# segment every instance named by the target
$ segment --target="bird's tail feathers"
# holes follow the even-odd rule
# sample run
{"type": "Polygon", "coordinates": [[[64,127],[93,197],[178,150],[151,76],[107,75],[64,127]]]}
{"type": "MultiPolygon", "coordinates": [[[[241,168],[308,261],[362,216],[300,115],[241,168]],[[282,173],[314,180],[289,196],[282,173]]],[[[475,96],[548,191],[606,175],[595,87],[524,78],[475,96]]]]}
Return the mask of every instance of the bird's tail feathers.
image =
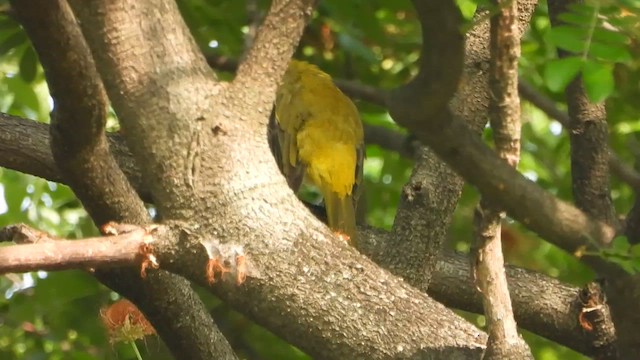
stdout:
{"type": "Polygon", "coordinates": [[[352,200],[351,196],[340,197],[335,193],[331,192],[324,198],[329,226],[332,230],[348,236],[353,241],[355,240],[357,233],[355,221],[356,217],[353,200],[352,200]]]}

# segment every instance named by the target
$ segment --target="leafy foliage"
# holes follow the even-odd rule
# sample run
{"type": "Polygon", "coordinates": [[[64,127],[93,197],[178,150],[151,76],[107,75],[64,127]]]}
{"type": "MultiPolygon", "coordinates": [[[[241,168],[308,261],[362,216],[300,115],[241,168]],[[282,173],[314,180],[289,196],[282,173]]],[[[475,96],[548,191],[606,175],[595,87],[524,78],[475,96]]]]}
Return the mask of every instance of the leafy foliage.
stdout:
{"type": "Polygon", "coordinates": [[[561,91],[579,72],[582,76],[585,88],[590,99],[595,102],[600,102],[608,98],[614,92],[614,77],[613,70],[615,64],[627,64],[633,61],[630,48],[632,44],[629,37],[625,32],[632,29],[627,26],[629,17],[637,19],[638,14],[621,7],[615,2],[608,3],[598,1],[591,3],[570,5],[570,11],[559,15],[557,19],[561,25],[554,26],[549,33],[549,38],[560,50],[573,55],[563,58],[550,61],[545,70],[545,79],[551,91],[561,91]]]}
{"type": "MultiPolygon", "coordinates": [[[[562,92],[576,75],[582,75],[589,97],[595,101],[607,101],[611,127],[611,145],[623,159],[633,162],[638,154],[637,134],[640,129],[636,99],[640,97],[638,51],[640,4],[635,0],[595,1],[573,7],[559,18],[565,24],[551,28],[546,8],[542,5],[537,11],[522,45],[521,72],[523,78],[564,108],[562,92]],[[567,52],[567,57],[558,58],[556,49],[567,52]]],[[[110,346],[98,313],[101,307],[115,300],[116,296],[83,271],[0,276],[0,358],[7,359],[130,359],[134,356],[129,346],[110,346]]],[[[303,37],[297,57],[317,64],[336,78],[352,79],[381,88],[397,87],[416,74],[421,39],[419,25],[408,0],[326,0],[321,3],[303,37]]],[[[68,187],[0,168],[0,226],[23,222],[60,236],[81,237],[95,234],[95,228],[68,187]]],[[[52,105],[41,68],[26,35],[12,18],[5,13],[0,16],[0,111],[47,123],[52,105]]],[[[221,1],[179,0],[179,5],[185,20],[205,54],[237,58],[241,56],[256,25],[266,12],[269,4],[267,0],[221,1]]],[[[523,103],[523,152],[519,170],[545,189],[563,199],[571,200],[571,190],[568,140],[559,124],[529,104],[523,103]]],[[[366,220],[372,225],[388,229],[392,226],[401,190],[411,171],[412,161],[379,147],[368,146],[365,170],[366,220]]],[[[540,271],[575,284],[582,284],[594,275],[575,258],[544,242],[518,224],[508,221],[503,231],[505,253],[510,263],[540,271]]],[[[203,292],[203,298],[239,353],[248,358],[306,359],[306,355],[241,316],[213,297],[203,292]]],[[[468,252],[473,211],[478,199],[478,193],[470,187],[465,189],[450,232],[450,248],[468,252]]],[[[531,334],[525,334],[538,359],[581,359],[580,355],[531,334]]],[[[618,238],[611,249],[603,250],[600,256],[628,264],[630,271],[638,271],[638,247],[618,238]]],[[[364,122],[401,131],[383,108],[359,101],[358,106],[364,122]]],[[[632,191],[624,184],[615,180],[612,193],[617,210],[622,214],[631,207],[632,191]]],[[[167,356],[162,346],[152,339],[142,346],[143,358],[160,359],[167,356]]],[[[488,3],[459,0],[465,15],[470,20],[476,8],[489,8],[488,3]]],[[[220,78],[229,79],[233,75],[220,72],[220,78]]],[[[0,1],[0,8],[6,8],[6,1],[0,1]]]]}

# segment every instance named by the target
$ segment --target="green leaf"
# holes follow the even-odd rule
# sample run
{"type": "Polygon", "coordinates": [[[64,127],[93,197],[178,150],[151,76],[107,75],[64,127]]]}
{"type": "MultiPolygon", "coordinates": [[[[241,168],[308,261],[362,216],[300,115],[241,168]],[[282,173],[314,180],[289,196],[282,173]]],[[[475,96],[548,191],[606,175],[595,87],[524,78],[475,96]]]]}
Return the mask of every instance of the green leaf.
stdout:
{"type": "Polygon", "coordinates": [[[629,252],[632,257],[640,259],[640,244],[634,244],[636,245],[631,246],[629,250],[629,252]]]}
{"type": "Polygon", "coordinates": [[[22,44],[27,42],[26,34],[22,31],[17,31],[6,38],[0,45],[0,56],[4,56],[11,50],[17,47],[22,44]]]}
{"type": "Polygon", "coordinates": [[[613,253],[618,254],[626,254],[628,253],[631,246],[630,245],[626,237],[624,236],[618,236],[613,240],[610,248],[613,253]]]}
{"type": "Polygon", "coordinates": [[[629,37],[620,32],[612,31],[602,28],[595,28],[593,34],[593,40],[598,41],[612,45],[627,46],[630,42],[629,37]]]}
{"type": "Polygon", "coordinates": [[[619,1],[621,5],[632,7],[638,9],[640,9],[640,1],[638,0],[617,0],[619,1]]]}
{"type": "Polygon", "coordinates": [[[20,75],[23,80],[28,83],[32,83],[34,81],[37,74],[37,70],[38,60],[35,51],[32,46],[27,46],[20,60],[19,67],[20,71],[20,75]]]}
{"type": "Polygon", "coordinates": [[[0,30],[4,30],[11,29],[19,30],[20,26],[17,22],[8,17],[0,17],[0,30]]]}
{"type": "Polygon", "coordinates": [[[583,26],[586,24],[588,24],[591,19],[591,15],[586,15],[573,12],[565,12],[567,13],[562,13],[558,15],[558,19],[563,22],[569,24],[577,25],[579,26],[583,26]]]}
{"type": "Polygon", "coordinates": [[[544,77],[546,85],[554,92],[559,92],[564,90],[568,84],[572,81],[582,68],[583,64],[583,60],[578,57],[567,57],[565,58],[553,60],[546,64],[544,71],[544,77]]]}
{"type": "Polygon", "coordinates": [[[456,0],[456,2],[462,14],[465,19],[472,19],[475,13],[478,6],[478,5],[475,1],[471,0],[456,0]]]}
{"type": "Polygon", "coordinates": [[[558,47],[565,50],[576,53],[580,53],[584,50],[587,33],[586,29],[580,28],[575,26],[564,25],[558,26],[552,28],[549,34],[550,40],[558,47]]]}
{"type": "Polygon", "coordinates": [[[614,89],[613,66],[608,64],[604,64],[593,61],[587,61],[584,66],[583,73],[583,80],[585,89],[588,96],[591,101],[596,103],[604,100],[612,94],[614,89]]]}
{"type": "Polygon", "coordinates": [[[597,42],[592,42],[590,47],[589,52],[590,57],[596,57],[603,60],[614,62],[627,62],[632,60],[632,56],[629,52],[626,47],[622,46],[597,42]]]}

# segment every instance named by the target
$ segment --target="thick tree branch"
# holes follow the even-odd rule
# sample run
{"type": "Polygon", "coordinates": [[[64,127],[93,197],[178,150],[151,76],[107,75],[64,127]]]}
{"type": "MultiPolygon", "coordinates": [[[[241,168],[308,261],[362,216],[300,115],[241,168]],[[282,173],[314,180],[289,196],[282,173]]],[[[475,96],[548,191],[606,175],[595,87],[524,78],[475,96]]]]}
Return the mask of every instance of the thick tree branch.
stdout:
{"type": "MultiPolygon", "coordinates": [[[[207,256],[201,243],[191,244],[181,243],[174,231],[162,226],[145,229],[133,226],[117,226],[128,230],[111,236],[70,241],[58,239],[23,225],[17,225],[0,229],[0,241],[13,241],[20,244],[32,244],[0,248],[0,263],[4,264],[8,256],[21,248],[28,249],[33,254],[43,254],[38,259],[48,259],[53,260],[48,262],[30,260],[32,265],[18,270],[31,271],[41,269],[42,264],[60,263],[65,268],[84,268],[95,264],[114,265],[113,259],[141,268],[141,264],[151,255],[155,255],[161,267],[175,271],[185,268],[185,262],[197,262],[186,266],[194,269],[181,272],[195,275],[194,280],[202,283],[207,280],[203,265],[207,256]],[[41,249],[62,250],[65,254],[75,254],[84,261],[73,264],[66,262],[74,258],[67,258],[63,263],[51,258],[51,254],[44,254],[41,249]]],[[[525,270],[509,267],[507,272],[513,297],[515,314],[520,325],[529,330],[587,355],[593,354],[594,349],[598,346],[590,332],[583,331],[579,320],[587,305],[580,295],[580,289],[570,287],[546,276],[525,270]]],[[[437,299],[456,308],[477,313],[482,312],[482,302],[471,279],[469,264],[462,256],[445,255],[440,258],[429,292],[437,299]]],[[[373,242],[385,241],[392,233],[370,228],[362,230],[370,242],[365,249],[374,249],[373,242]]],[[[268,275],[253,266],[249,259],[248,283],[268,275]]],[[[237,288],[235,276],[224,276],[222,282],[237,288]]],[[[151,276],[156,272],[150,265],[145,271],[151,276]]],[[[215,246],[215,242],[205,241],[215,246]]],[[[224,261],[234,261],[230,257],[224,261]]]]}
{"type": "Polygon", "coordinates": [[[608,126],[604,104],[593,104],[589,101],[580,76],[571,82],[565,92],[568,99],[568,108],[571,121],[569,128],[571,148],[571,166],[573,194],[577,207],[594,218],[618,228],[617,216],[611,199],[609,175],[610,153],[608,143],[608,126]]]}
{"type": "MultiPolygon", "coordinates": [[[[310,354],[325,358],[337,358],[336,353],[347,351],[355,357],[366,356],[374,359],[403,357],[422,358],[478,358],[482,349],[483,334],[459,318],[456,326],[442,333],[443,325],[449,321],[448,310],[400,281],[384,273],[369,274],[366,264],[363,269],[358,265],[347,273],[338,274],[322,273],[323,281],[309,284],[300,279],[296,287],[298,295],[304,294],[306,300],[313,300],[313,307],[308,307],[306,311],[312,311],[305,316],[299,315],[294,299],[279,299],[285,302],[283,310],[298,321],[293,322],[283,319],[279,326],[285,329],[275,330],[293,343],[305,345],[310,354]],[[374,313],[355,311],[344,317],[322,311],[323,305],[335,310],[336,297],[353,306],[373,306],[385,314],[391,308],[396,309],[393,318],[379,322],[382,318],[374,313]],[[329,332],[336,332],[338,328],[349,329],[345,335],[359,339],[363,342],[355,348],[340,350],[341,338],[326,337],[309,350],[310,339],[329,332]],[[430,349],[445,337],[450,336],[468,345],[456,349],[435,351],[430,349]],[[346,297],[341,284],[344,276],[359,284],[361,293],[346,297]],[[376,290],[382,285],[395,295],[371,298],[372,303],[362,304],[368,293],[376,290]],[[287,332],[298,328],[306,334],[306,339],[291,340],[296,336],[287,332]],[[410,336],[417,344],[406,342],[405,336],[410,336]],[[385,341],[390,341],[393,346],[383,346],[385,341]],[[361,320],[368,319],[365,327],[361,320]],[[405,333],[417,331],[413,336],[405,333]],[[372,276],[382,276],[375,280],[372,276]]],[[[128,246],[134,255],[140,256],[140,242],[152,250],[162,268],[181,274],[205,286],[209,286],[205,266],[209,258],[203,244],[207,244],[216,254],[224,246],[228,246],[209,236],[200,237],[191,229],[180,224],[160,226],[150,230],[132,228],[130,232],[100,239],[115,245],[109,248],[115,253],[128,246]]],[[[214,284],[219,293],[235,293],[234,306],[245,303],[252,287],[273,277],[272,268],[263,268],[254,253],[245,253],[249,260],[246,283],[238,286],[234,277],[225,277],[214,284]]],[[[81,253],[84,246],[98,246],[95,238],[76,241],[60,241],[61,246],[72,248],[81,253]]],[[[17,249],[22,247],[37,251],[38,246],[54,246],[49,243],[41,241],[32,245],[17,245],[9,248],[17,249]]],[[[38,237],[29,237],[29,233],[20,228],[20,234],[28,239],[22,242],[38,241],[38,237]]],[[[307,270],[315,273],[318,266],[309,261],[307,270]]],[[[149,277],[156,271],[148,267],[149,277]]],[[[134,260],[140,264],[140,257],[134,260]]],[[[142,280],[145,286],[149,280],[142,280]]],[[[254,311],[260,311],[261,305],[254,311]]]]}
{"type": "MultiPolygon", "coordinates": [[[[66,183],[54,161],[49,144],[50,140],[50,125],[6,114],[0,112],[0,166],[43,178],[49,181],[61,183],[66,183]]],[[[135,162],[122,137],[116,133],[110,133],[107,137],[110,151],[118,165],[138,194],[146,202],[152,201],[148,188],[142,182],[141,174],[135,162]]]]}
{"type": "Polygon", "coordinates": [[[3,113],[0,113],[0,166],[36,176],[52,181],[56,182],[65,183],[54,161],[49,144],[49,125],[21,118],[3,113]]]}
{"type": "MultiPolygon", "coordinates": [[[[118,1],[102,2],[70,1],[89,44],[113,106],[120,120],[128,146],[140,166],[144,178],[149,180],[148,184],[161,214],[170,214],[172,209],[186,209],[182,193],[193,191],[193,177],[197,176],[200,144],[199,134],[202,130],[203,120],[211,114],[211,96],[220,90],[212,72],[205,61],[182,18],[174,1],[118,1]],[[157,14],[162,14],[162,21],[158,21],[157,14]]],[[[180,217],[189,218],[191,214],[187,211],[180,217]]]]}
{"type": "MultiPolygon", "coordinates": [[[[434,172],[447,175],[450,180],[456,175],[431,154],[423,150],[418,152],[418,158],[409,183],[405,185],[392,231],[398,235],[395,239],[404,239],[404,241],[393,241],[383,244],[386,256],[375,259],[381,266],[392,269],[412,284],[420,284],[425,291],[436,263],[435,259],[441,249],[456,202],[447,199],[458,199],[460,187],[446,186],[449,182],[438,183],[438,178],[429,176],[434,172]],[[438,232],[438,236],[429,236],[429,241],[425,241],[426,235],[438,232]]],[[[415,0],[413,3],[421,23],[424,50],[420,65],[421,75],[406,86],[405,91],[419,93],[422,98],[413,105],[428,113],[436,113],[447,104],[456,89],[464,58],[464,38],[460,31],[462,19],[457,7],[453,2],[415,0]]],[[[391,93],[393,97],[405,95],[391,93]]],[[[390,97],[391,105],[394,98],[390,97]]]]}
{"type": "Polygon", "coordinates": [[[105,92],[88,49],[71,11],[65,1],[32,0],[12,2],[12,6],[31,40],[40,58],[55,105],[54,115],[51,120],[51,149],[58,168],[62,169],[62,175],[74,191],[94,220],[99,223],[111,220],[118,221],[125,219],[134,222],[142,222],[148,218],[144,205],[121,172],[110,153],[104,130],[106,121],[107,101],[105,92]]]}
{"type": "MultiPolygon", "coordinates": [[[[104,129],[106,121],[107,98],[92,57],[75,18],[66,1],[14,1],[13,5],[39,56],[56,105],[51,127],[51,149],[58,168],[96,223],[101,224],[115,220],[141,224],[150,221],[146,208],[111,155],[104,129]]],[[[146,284],[142,284],[135,271],[120,269],[111,271],[97,271],[96,275],[103,282],[125,296],[131,297],[133,293],[142,292],[148,300],[139,306],[147,315],[174,354],[186,355],[194,359],[214,356],[228,358],[234,357],[230,347],[187,282],[174,276],[158,275],[146,284]],[[171,318],[167,318],[167,313],[191,317],[200,327],[182,327],[171,318]],[[185,301],[175,305],[171,300],[176,292],[182,293],[185,301]]]]}
{"type": "Polygon", "coordinates": [[[282,76],[295,49],[306,23],[311,16],[316,0],[293,1],[289,0],[272,1],[269,12],[260,28],[255,39],[244,60],[239,65],[236,77],[232,83],[234,97],[241,97],[250,103],[245,106],[249,109],[257,109],[255,119],[261,119],[262,131],[267,122],[275,97],[275,92],[282,76]],[[259,88],[254,85],[259,83],[263,85],[259,88]],[[283,27],[283,21],[288,22],[283,27]]]}

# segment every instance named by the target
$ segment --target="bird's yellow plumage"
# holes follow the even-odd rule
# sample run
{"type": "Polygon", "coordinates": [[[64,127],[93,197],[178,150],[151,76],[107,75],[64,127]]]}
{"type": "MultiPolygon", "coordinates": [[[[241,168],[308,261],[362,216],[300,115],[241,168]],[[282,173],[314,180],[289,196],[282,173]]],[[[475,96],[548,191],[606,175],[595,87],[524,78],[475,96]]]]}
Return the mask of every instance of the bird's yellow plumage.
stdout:
{"type": "Polygon", "coordinates": [[[352,238],[356,237],[355,210],[359,185],[362,178],[362,164],[364,155],[363,128],[357,109],[350,99],[336,87],[330,76],[315,66],[304,62],[292,60],[284,76],[282,85],[278,88],[275,106],[275,116],[281,169],[293,190],[297,191],[304,176],[318,187],[324,198],[328,221],[331,228],[352,238]]]}

